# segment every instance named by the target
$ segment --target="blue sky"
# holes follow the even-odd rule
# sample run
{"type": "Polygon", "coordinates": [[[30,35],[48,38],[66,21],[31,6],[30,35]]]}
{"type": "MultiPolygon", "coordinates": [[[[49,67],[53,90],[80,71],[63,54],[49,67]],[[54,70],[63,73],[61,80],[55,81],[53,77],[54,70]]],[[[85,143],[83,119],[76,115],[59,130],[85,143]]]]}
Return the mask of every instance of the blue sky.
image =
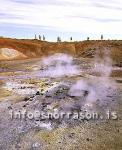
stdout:
{"type": "Polygon", "coordinates": [[[101,34],[103,34],[105,39],[122,39],[122,34],[121,30],[122,24],[122,0],[0,0],[0,35],[3,36],[17,38],[33,38],[35,34],[41,34],[46,36],[47,40],[56,40],[56,36],[61,36],[63,40],[69,40],[69,37],[72,36],[74,40],[85,40],[88,36],[92,39],[99,39],[101,34]]]}

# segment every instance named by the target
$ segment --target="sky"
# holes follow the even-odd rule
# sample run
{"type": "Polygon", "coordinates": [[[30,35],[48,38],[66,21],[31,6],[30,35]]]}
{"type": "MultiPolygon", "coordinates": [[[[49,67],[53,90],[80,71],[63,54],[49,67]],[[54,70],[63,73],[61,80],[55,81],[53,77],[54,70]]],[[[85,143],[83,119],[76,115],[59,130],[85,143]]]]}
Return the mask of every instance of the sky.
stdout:
{"type": "Polygon", "coordinates": [[[69,40],[72,35],[73,40],[85,40],[88,36],[91,39],[100,39],[101,34],[103,34],[105,39],[122,39],[122,30],[121,32],[122,24],[122,0],[0,0],[0,36],[10,37],[15,38],[34,38],[35,34],[40,35],[44,34],[47,40],[55,41],[58,35],[64,40],[69,40]]]}

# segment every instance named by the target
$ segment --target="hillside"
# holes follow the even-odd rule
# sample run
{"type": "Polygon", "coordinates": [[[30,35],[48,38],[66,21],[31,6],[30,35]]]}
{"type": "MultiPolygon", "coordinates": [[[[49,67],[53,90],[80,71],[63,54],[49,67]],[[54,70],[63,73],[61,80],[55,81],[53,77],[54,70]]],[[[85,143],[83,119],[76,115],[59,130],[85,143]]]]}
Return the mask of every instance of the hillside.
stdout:
{"type": "Polygon", "coordinates": [[[104,41],[97,41],[93,40],[89,41],[73,42],[63,42],[59,43],[55,42],[51,42],[35,40],[22,40],[14,39],[0,38],[0,60],[8,60],[21,59],[34,58],[50,55],[56,53],[67,53],[73,55],[75,55],[81,57],[90,58],[94,57],[97,51],[99,51],[102,55],[102,51],[104,50],[108,50],[108,48],[111,52],[111,56],[115,63],[116,64],[121,65],[122,55],[122,40],[120,41],[110,40],[104,41]]]}

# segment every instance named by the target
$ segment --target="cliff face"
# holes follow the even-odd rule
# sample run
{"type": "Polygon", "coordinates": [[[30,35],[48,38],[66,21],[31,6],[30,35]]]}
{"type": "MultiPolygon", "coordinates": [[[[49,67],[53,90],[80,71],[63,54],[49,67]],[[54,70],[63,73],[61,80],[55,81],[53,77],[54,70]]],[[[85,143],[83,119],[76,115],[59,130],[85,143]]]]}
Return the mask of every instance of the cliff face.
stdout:
{"type": "Polygon", "coordinates": [[[67,53],[73,55],[77,55],[75,56],[90,58],[94,57],[97,51],[99,51],[102,55],[102,51],[104,50],[108,50],[108,48],[111,52],[111,58],[117,63],[121,63],[122,59],[122,41],[91,41],[73,42],[64,42],[58,43],[50,42],[35,40],[22,40],[12,39],[0,38],[0,60],[9,60],[20,59],[35,58],[53,54],[56,53],[67,53]]]}
{"type": "Polygon", "coordinates": [[[68,53],[72,55],[75,55],[76,53],[75,48],[75,44],[73,43],[54,43],[46,42],[35,40],[23,40],[9,39],[5,39],[1,38],[0,41],[0,60],[18,59],[33,58],[39,57],[56,53],[68,53]],[[20,58],[19,55],[16,57],[10,57],[3,55],[3,50],[5,54],[8,48],[9,49],[9,53],[13,48],[12,54],[14,50],[15,51],[19,51],[17,52],[20,53],[20,58]],[[23,58],[22,56],[23,53],[23,58]]]}

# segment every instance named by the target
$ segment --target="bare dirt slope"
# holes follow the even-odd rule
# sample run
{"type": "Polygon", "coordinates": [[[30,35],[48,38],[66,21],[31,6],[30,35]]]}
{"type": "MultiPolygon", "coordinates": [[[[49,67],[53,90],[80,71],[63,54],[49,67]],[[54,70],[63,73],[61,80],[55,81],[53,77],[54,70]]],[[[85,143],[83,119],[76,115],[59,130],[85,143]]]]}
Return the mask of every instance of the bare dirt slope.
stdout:
{"type": "Polygon", "coordinates": [[[122,59],[121,61],[122,55],[122,41],[109,40],[105,41],[91,41],[73,42],[62,42],[60,43],[43,41],[35,40],[22,40],[14,39],[0,38],[0,60],[9,60],[20,59],[35,58],[45,56],[56,53],[67,53],[73,55],[75,55],[81,57],[90,58],[94,57],[96,53],[98,50],[101,51],[101,55],[102,55],[102,51],[106,49],[110,49],[112,58],[117,65],[121,65],[122,59]]]}

